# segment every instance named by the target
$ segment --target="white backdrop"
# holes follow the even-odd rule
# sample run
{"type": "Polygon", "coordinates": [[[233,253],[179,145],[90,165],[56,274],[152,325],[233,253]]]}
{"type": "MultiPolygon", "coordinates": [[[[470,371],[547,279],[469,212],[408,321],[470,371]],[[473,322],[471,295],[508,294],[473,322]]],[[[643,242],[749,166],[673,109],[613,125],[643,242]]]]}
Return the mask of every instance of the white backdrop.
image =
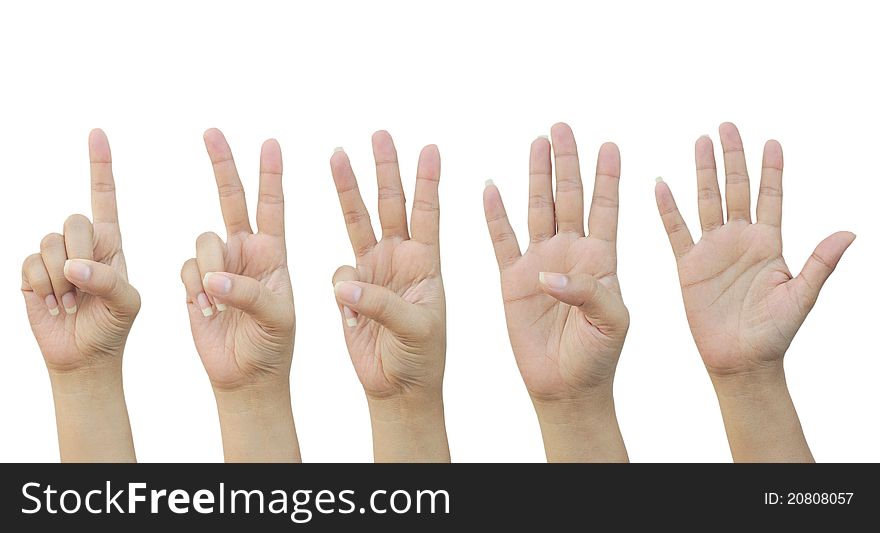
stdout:
{"type": "Polygon", "coordinates": [[[375,129],[389,129],[396,141],[410,199],[419,147],[436,142],[444,159],[441,183],[443,271],[448,301],[448,350],[445,394],[450,446],[455,461],[543,461],[539,428],[507,341],[497,271],[481,208],[482,183],[489,177],[500,186],[522,245],[526,243],[528,143],[562,119],[574,127],[587,177],[601,141],[614,140],[623,152],[618,275],[633,319],[614,390],[621,427],[633,461],[729,461],[729,454],[717,402],[686,325],[674,264],[653,200],[654,177],[661,174],[673,188],[685,217],[698,236],[692,146],[697,138],[726,120],[739,124],[754,178],[759,172],[762,143],[771,136],[782,141],[786,160],[784,236],[786,260],[796,272],[820,239],[837,230],[852,230],[858,236],[786,355],[789,384],[809,442],[819,461],[880,461],[876,331],[878,292],[877,167],[880,86],[876,66],[880,39],[866,3],[702,2],[349,2],[147,2],[19,2],[0,11],[0,226],[6,228],[0,272],[0,337],[4,342],[0,372],[0,461],[57,461],[51,388],[20,297],[20,262],[71,213],[90,214],[86,139],[91,127],[105,128],[113,150],[123,237],[131,280],[144,297],[125,355],[125,387],[140,461],[220,461],[223,453],[212,391],[193,346],[178,272],[203,230],[224,234],[211,167],[200,136],[207,127],[220,127],[230,141],[251,200],[256,199],[259,144],[267,137],[278,137],[284,153],[288,240],[298,322],[292,381],[295,418],[305,461],[370,461],[371,445],[367,404],[346,352],[330,279],[337,266],[353,261],[327,163],[334,146],[344,146],[351,157],[369,207],[377,198],[369,137],[375,129]]]}

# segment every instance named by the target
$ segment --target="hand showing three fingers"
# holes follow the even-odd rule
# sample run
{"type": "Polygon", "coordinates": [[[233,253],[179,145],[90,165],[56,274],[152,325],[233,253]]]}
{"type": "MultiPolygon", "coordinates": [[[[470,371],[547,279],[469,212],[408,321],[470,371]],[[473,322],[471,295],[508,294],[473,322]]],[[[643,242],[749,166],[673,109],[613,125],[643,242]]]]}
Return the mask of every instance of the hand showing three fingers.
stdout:
{"type": "Polygon", "coordinates": [[[333,154],[330,164],[357,264],[339,268],[333,278],[347,345],[355,369],[368,397],[373,423],[375,456],[378,461],[443,461],[448,459],[442,404],[442,384],[445,361],[445,299],[440,269],[438,184],[440,173],[440,157],[436,146],[427,146],[422,151],[418,163],[416,188],[409,229],[407,223],[405,198],[394,144],[387,132],[379,131],[372,138],[378,183],[379,213],[383,238],[377,242],[348,157],[341,149],[333,154]]]}
{"type": "Polygon", "coordinates": [[[584,199],[576,143],[571,130],[566,124],[557,124],[551,130],[556,166],[556,197],[552,189],[551,142],[545,138],[537,138],[531,145],[528,220],[530,242],[525,254],[521,252],[507,216],[497,187],[489,183],[484,192],[485,213],[501,275],[502,293],[511,345],[523,379],[535,405],[545,438],[545,446],[549,460],[627,460],[613,412],[612,386],[615,370],[629,324],[628,312],[621,297],[616,271],[616,245],[620,159],[617,146],[607,143],[599,151],[594,190],[588,223],[589,235],[584,234],[584,199]],[[600,435],[586,431],[588,425],[609,428],[600,435]],[[559,429],[564,426],[579,426],[577,434],[559,429]]]}
{"type": "Polygon", "coordinates": [[[93,222],[81,215],[73,215],[65,221],[63,234],[49,234],[41,242],[40,253],[29,256],[24,262],[22,289],[31,326],[49,370],[55,402],[62,461],[134,461],[135,455],[122,387],[122,357],[127,337],[140,307],[140,295],[128,282],[119,226],[109,144],[102,130],[93,130],[89,137],[93,222]]]}
{"type": "Polygon", "coordinates": [[[260,159],[260,187],[256,218],[259,233],[252,233],[243,188],[228,144],[220,130],[210,129],[204,135],[205,144],[213,165],[227,237],[225,243],[216,233],[204,233],[196,241],[196,256],[184,264],[181,275],[186,290],[191,328],[196,347],[217,396],[227,461],[298,460],[299,456],[290,408],[289,379],[295,331],[295,318],[291,283],[288,269],[285,239],[281,152],[277,141],[269,140],[263,144],[260,159]],[[255,438],[255,442],[240,441],[255,438]]]}

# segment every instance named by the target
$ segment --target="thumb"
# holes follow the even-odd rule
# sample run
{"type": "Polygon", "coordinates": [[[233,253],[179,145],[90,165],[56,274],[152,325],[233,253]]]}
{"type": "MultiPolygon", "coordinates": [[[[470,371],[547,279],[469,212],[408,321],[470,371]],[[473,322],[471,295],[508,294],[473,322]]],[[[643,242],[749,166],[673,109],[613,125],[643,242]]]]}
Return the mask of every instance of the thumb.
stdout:
{"type": "Polygon", "coordinates": [[[293,306],[285,303],[280,296],[273,292],[261,282],[250,277],[224,272],[209,272],[204,275],[202,283],[206,293],[220,301],[244,312],[249,315],[263,327],[281,330],[288,329],[294,322],[293,306]]]}
{"type": "MultiPolygon", "coordinates": [[[[404,300],[399,295],[384,287],[356,281],[338,281],[334,287],[337,300],[342,306],[347,307],[357,314],[374,320],[395,333],[403,334],[419,332],[419,328],[413,312],[414,305],[404,300]]],[[[346,324],[353,327],[357,325],[357,316],[351,318],[346,316],[346,324]]]]}
{"type": "Polygon", "coordinates": [[[789,283],[795,283],[796,292],[800,297],[804,305],[809,309],[814,305],[818,298],[820,290],[839,262],[843,254],[856,238],[855,234],[845,231],[841,231],[833,234],[820,242],[806,262],[799,275],[789,283]]]}
{"type": "Polygon", "coordinates": [[[559,273],[541,272],[539,276],[539,282],[543,291],[564,303],[579,308],[589,322],[604,333],[625,330],[628,326],[628,312],[620,300],[611,291],[589,274],[568,275],[559,273]]]}
{"type": "Polygon", "coordinates": [[[63,271],[66,279],[83,292],[97,297],[113,312],[121,316],[133,318],[139,311],[141,302],[139,294],[114,268],[108,265],[90,260],[82,259],[67,259],[64,264],[63,271]]]}

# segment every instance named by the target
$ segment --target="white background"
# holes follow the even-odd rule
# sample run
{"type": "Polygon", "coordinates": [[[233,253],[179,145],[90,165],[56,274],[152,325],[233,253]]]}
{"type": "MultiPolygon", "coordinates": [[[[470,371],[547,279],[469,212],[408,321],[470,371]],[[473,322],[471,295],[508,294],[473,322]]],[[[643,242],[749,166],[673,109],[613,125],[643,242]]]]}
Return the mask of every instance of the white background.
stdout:
{"type": "Polygon", "coordinates": [[[140,461],[220,461],[223,453],[211,389],[191,340],[179,270],[203,230],[224,234],[210,165],[200,136],[207,127],[220,127],[230,141],[251,200],[256,196],[259,143],[276,136],[284,151],[288,241],[298,321],[292,378],[294,412],[305,461],[370,461],[371,445],[367,407],[345,347],[330,280],[337,266],[353,261],[327,163],[334,146],[344,146],[353,160],[367,204],[374,207],[376,194],[369,137],[375,129],[389,129],[396,142],[410,199],[418,151],[423,144],[438,143],[444,163],[441,184],[443,270],[448,302],[448,358],[445,386],[447,422],[454,461],[542,461],[543,451],[538,426],[507,341],[495,262],[483,217],[480,195],[487,177],[499,184],[523,247],[526,241],[528,143],[561,119],[573,125],[587,177],[601,141],[615,140],[623,153],[618,274],[633,320],[614,385],[619,419],[633,461],[729,461],[729,453],[716,400],[687,328],[674,262],[653,201],[654,177],[663,175],[674,191],[687,221],[698,236],[692,141],[727,121],[741,128],[753,177],[757,177],[764,140],[780,139],[786,155],[785,256],[796,273],[819,240],[836,230],[853,230],[858,236],[786,355],[788,381],[813,453],[820,461],[877,461],[880,457],[878,420],[877,275],[878,125],[877,20],[861,2],[704,2],[552,2],[524,2],[181,2],[18,2],[0,11],[0,227],[5,228],[0,266],[0,337],[3,343],[0,371],[0,461],[56,461],[57,449],[50,385],[20,297],[20,262],[71,213],[90,213],[86,138],[91,127],[105,128],[113,149],[123,235],[131,280],[144,297],[125,355],[125,387],[140,461]]]}

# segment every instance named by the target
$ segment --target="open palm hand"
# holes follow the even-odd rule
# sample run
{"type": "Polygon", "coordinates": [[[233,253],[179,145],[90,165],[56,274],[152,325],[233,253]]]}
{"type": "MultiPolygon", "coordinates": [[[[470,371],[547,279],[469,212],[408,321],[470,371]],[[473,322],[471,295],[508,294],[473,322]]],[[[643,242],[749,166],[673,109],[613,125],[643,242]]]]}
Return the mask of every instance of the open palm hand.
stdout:
{"type": "Polygon", "coordinates": [[[848,232],[835,233],[820,243],[797,277],[793,277],[782,256],[781,220],[783,159],[781,146],[775,141],[768,141],[764,151],[760,193],[757,204],[757,222],[751,222],[749,182],[741,138],[734,124],[724,123],[720,128],[726,175],[727,222],[724,224],[713,146],[709,137],[700,137],[695,146],[702,238],[695,245],[676,206],[669,187],[663,181],[657,184],[656,191],[658,206],[678,263],[679,276],[689,324],[697,346],[710,372],[722,374],[749,370],[780,361],[800,326],[815,303],[822,286],[855,236],[848,232]]]}

